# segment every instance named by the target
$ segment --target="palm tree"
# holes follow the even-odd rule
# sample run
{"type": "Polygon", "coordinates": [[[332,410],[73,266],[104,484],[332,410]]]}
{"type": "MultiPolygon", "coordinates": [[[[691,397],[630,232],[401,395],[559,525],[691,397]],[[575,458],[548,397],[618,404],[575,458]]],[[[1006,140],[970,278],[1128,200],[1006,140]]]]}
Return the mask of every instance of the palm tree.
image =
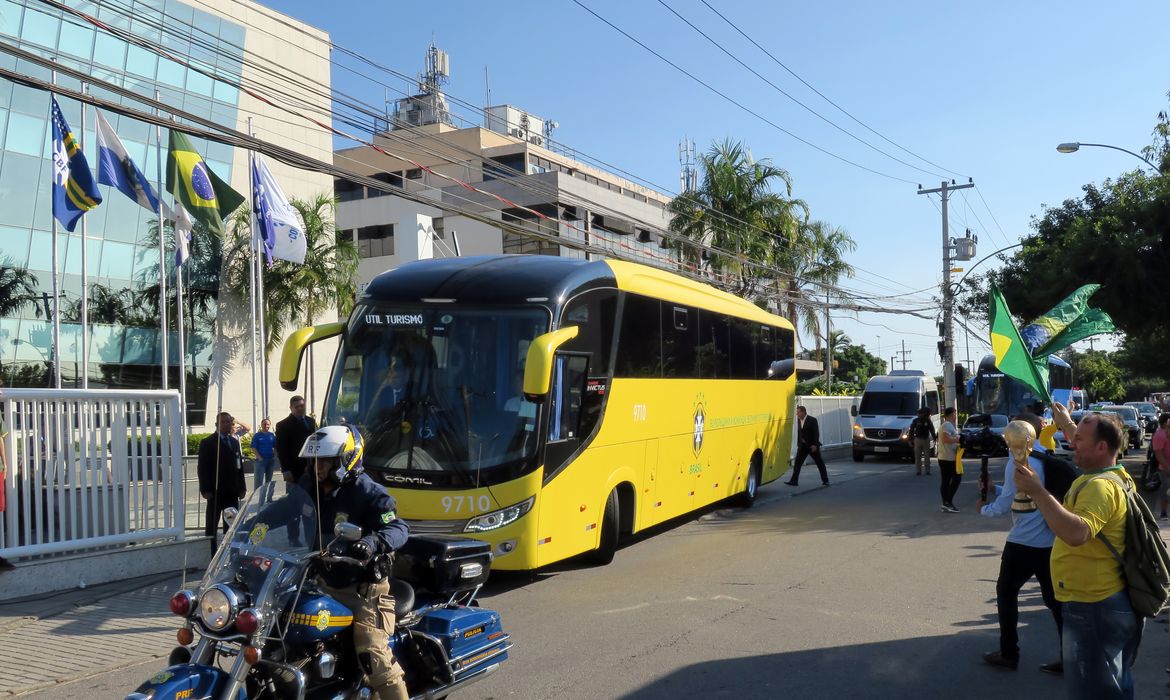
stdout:
{"type": "Polygon", "coordinates": [[[800,327],[813,337],[818,355],[821,349],[822,332],[818,310],[831,299],[844,297],[835,287],[842,277],[853,277],[853,267],[844,260],[844,254],[856,250],[856,243],[845,230],[822,221],[811,221],[802,225],[797,239],[778,256],[779,267],[787,273],[780,283],[784,298],[783,313],[798,326],[798,339],[800,327]]]}
{"type": "Polygon", "coordinates": [[[728,140],[713,145],[700,159],[702,181],[697,191],[681,193],[667,206],[672,215],[669,229],[700,245],[708,245],[732,251],[736,256],[708,256],[698,253],[698,247],[678,245],[683,262],[705,269],[732,292],[747,298],[755,297],[761,283],[768,276],[760,267],[745,263],[744,259],[762,265],[772,264],[777,251],[791,244],[808,215],[807,205],[801,200],[792,198],[792,181],[789,173],[766,160],[755,161],[742,143],[728,140]]]}
{"type": "MultiPolygon", "coordinates": [[[[333,218],[336,202],[331,193],[320,193],[308,199],[293,199],[289,202],[297,211],[303,224],[308,252],[303,265],[277,260],[263,270],[264,297],[263,301],[266,326],[265,352],[270,354],[287,332],[297,327],[312,324],[315,319],[332,310],[344,318],[352,309],[357,293],[356,277],[360,256],[352,241],[337,240],[333,218]]],[[[228,273],[234,289],[246,296],[251,234],[249,209],[238,210],[233,220],[234,239],[227,256],[228,273]]],[[[310,379],[309,394],[314,392],[310,379]]],[[[312,362],[312,349],[310,345],[310,366],[312,362]]]]}
{"type": "Polygon", "coordinates": [[[25,305],[38,299],[40,295],[39,281],[36,275],[23,267],[18,267],[11,264],[11,259],[5,259],[0,265],[0,317],[11,317],[17,314],[25,305]]]}

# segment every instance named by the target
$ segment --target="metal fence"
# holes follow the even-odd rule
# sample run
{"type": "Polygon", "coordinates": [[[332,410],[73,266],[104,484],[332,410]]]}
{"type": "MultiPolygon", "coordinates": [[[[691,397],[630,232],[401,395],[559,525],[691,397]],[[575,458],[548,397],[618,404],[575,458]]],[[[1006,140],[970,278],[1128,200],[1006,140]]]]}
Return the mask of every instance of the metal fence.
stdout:
{"type": "MultiPolygon", "coordinates": [[[[819,425],[821,443],[827,448],[847,446],[851,444],[853,418],[850,411],[851,406],[860,404],[861,396],[797,396],[795,405],[802,405],[806,408],[808,415],[815,417],[819,425]]],[[[793,438],[793,454],[796,449],[797,432],[794,423],[793,438]]]]}
{"type": "Polygon", "coordinates": [[[177,391],[4,389],[1,406],[7,435],[2,439],[8,467],[3,485],[7,507],[0,521],[0,557],[24,557],[170,539],[184,540],[183,436],[177,391]]]}

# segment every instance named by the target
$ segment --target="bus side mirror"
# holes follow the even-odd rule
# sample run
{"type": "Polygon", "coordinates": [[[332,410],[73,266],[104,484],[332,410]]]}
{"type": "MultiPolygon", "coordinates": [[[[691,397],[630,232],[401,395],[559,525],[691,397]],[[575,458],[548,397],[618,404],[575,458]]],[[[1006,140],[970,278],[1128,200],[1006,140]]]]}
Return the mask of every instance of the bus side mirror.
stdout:
{"type": "Polygon", "coordinates": [[[772,362],[768,368],[766,379],[773,380],[781,380],[789,378],[794,373],[795,359],[786,359],[772,362]]]}
{"type": "Polygon", "coordinates": [[[564,344],[578,335],[578,326],[570,326],[546,333],[534,338],[528,348],[523,383],[523,392],[526,399],[534,403],[542,403],[550,390],[552,368],[557,350],[564,344]]]}
{"type": "Polygon", "coordinates": [[[855,418],[858,414],[858,408],[856,404],[850,406],[850,415],[855,418]]]}
{"type": "Polygon", "coordinates": [[[301,328],[290,334],[285,341],[281,356],[279,378],[282,388],[288,391],[293,391],[297,389],[300,364],[305,348],[311,344],[341,334],[345,329],[346,325],[343,321],[301,328]]]}

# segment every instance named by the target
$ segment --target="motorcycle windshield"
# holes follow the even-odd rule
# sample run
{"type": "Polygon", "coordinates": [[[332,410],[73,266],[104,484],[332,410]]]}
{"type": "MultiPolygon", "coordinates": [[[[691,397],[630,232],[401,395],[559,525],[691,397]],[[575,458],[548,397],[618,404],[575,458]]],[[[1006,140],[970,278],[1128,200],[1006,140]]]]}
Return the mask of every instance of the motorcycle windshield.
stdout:
{"type": "Polygon", "coordinates": [[[200,588],[206,589],[220,582],[246,586],[251,597],[258,595],[268,574],[297,569],[306,564],[314,551],[311,547],[318,538],[315,502],[305,490],[294,484],[270,482],[256,489],[240,507],[204,577],[200,588]]]}

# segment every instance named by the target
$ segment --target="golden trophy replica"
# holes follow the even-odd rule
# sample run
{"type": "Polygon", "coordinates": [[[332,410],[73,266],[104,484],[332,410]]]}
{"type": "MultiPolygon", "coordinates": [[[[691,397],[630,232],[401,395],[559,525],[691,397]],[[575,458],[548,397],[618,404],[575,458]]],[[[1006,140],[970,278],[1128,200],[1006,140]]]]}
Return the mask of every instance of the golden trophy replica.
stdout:
{"type": "MultiPolygon", "coordinates": [[[[1003,436],[1008,448],[1013,468],[1017,465],[1027,465],[1028,456],[1036,439],[1035,429],[1026,421],[1013,420],[1003,430],[1003,436]]],[[[1011,511],[1015,513],[1026,513],[1036,511],[1038,507],[1029,495],[1017,492],[1011,506],[1011,511]]],[[[1012,471],[1005,470],[1005,478],[1012,478],[1012,471]]]]}

